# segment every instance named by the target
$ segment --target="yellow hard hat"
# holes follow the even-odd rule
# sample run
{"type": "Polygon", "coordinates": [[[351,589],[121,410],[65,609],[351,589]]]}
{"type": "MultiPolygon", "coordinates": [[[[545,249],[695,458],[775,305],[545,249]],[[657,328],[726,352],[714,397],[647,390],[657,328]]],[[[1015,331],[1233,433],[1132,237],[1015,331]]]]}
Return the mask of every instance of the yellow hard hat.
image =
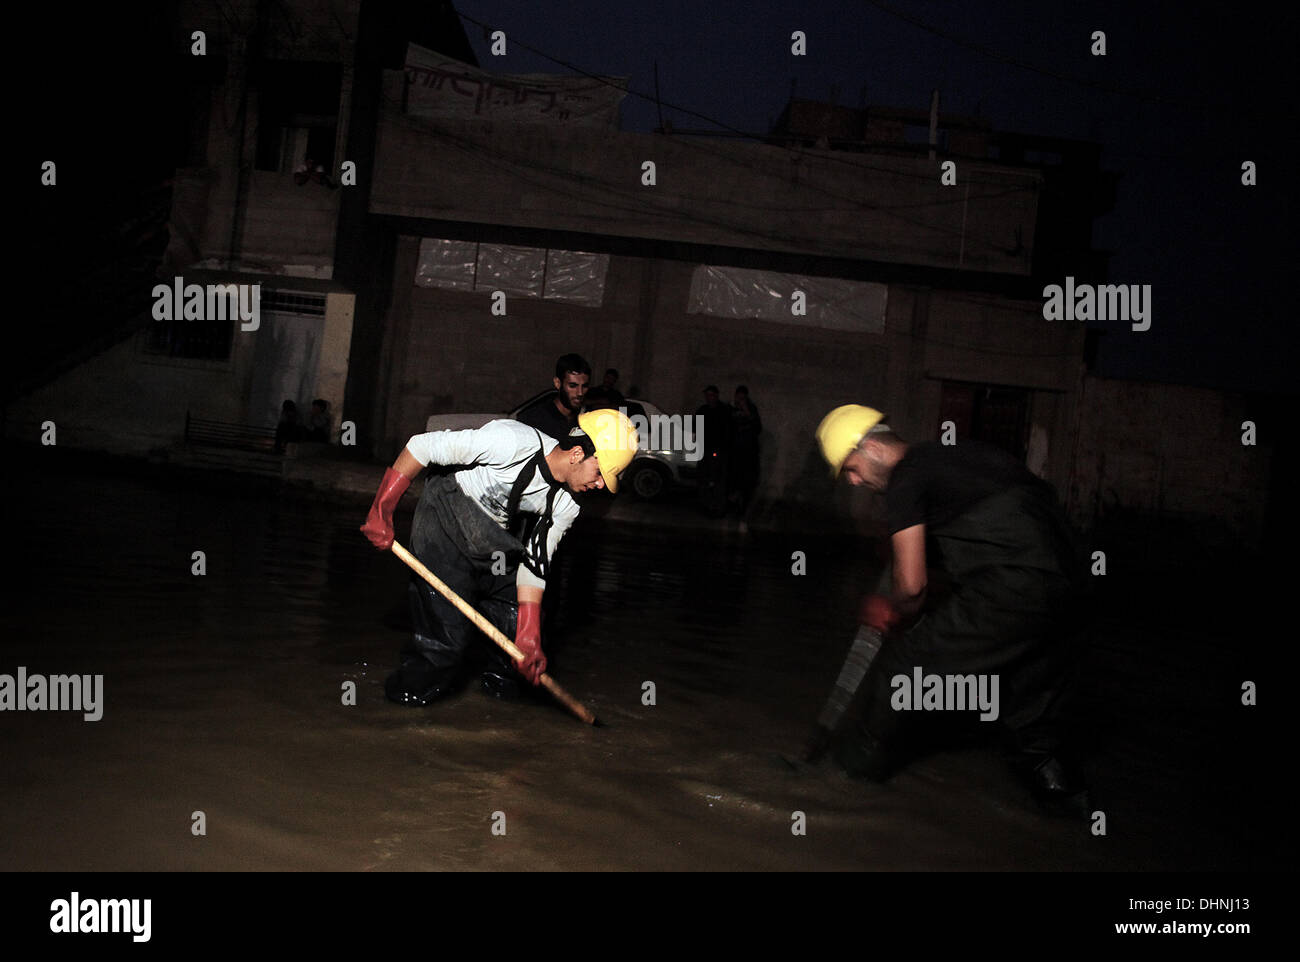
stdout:
{"type": "Polygon", "coordinates": [[[636,429],[626,414],[619,410],[611,409],[597,409],[578,414],[578,425],[592,440],[606,489],[611,493],[617,493],[618,476],[631,462],[637,453],[639,441],[636,429]]]}
{"type": "Polygon", "coordinates": [[[832,479],[838,477],[846,460],[865,435],[885,417],[880,411],[862,405],[848,404],[836,408],[826,415],[817,428],[816,435],[822,454],[830,466],[832,479]]]}

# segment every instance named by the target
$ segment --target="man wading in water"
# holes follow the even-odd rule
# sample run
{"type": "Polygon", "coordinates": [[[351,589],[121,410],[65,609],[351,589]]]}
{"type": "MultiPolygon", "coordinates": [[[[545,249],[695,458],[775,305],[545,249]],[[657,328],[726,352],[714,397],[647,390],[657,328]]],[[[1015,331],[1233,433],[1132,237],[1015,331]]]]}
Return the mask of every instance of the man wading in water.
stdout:
{"type": "MultiPolygon", "coordinates": [[[[426,483],[412,523],[410,551],[465,601],[477,608],[526,655],[518,667],[498,646],[491,645],[491,663],[481,676],[482,689],[498,698],[518,698],[520,677],[536,686],[547,665],[541,644],[541,605],[551,556],[581,509],[571,495],[601,488],[616,492],[619,473],[630,463],[639,445],[636,430],[620,411],[601,410],[582,414],[564,438],[555,439],[514,420],[496,420],[476,430],[432,432],[413,436],[392,467],[386,471],[362,531],[379,550],[388,550],[394,539],[392,514],[404,491],[426,465],[462,466],[449,476],[435,476],[426,483]]],[[[385,681],[388,699],[409,706],[425,706],[455,690],[474,627],[464,615],[420,577],[413,575],[408,589],[415,632],[401,653],[399,668],[385,681]]]]}
{"type": "Polygon", "coordinates": [[[831,410],[817,430],[818,443],[835,476],[883,494],[892,548],[892,591],[864,598],[860,620],[884,639],[860,686],[856,716],[830,744],[848,773],[875,781],[887,778],[919,750],[963,730],[1004,735],[1009,759],[1046,809],[1087,818],[1091,808],[1081,773],[1062,747],[1059,715],[1086,588],[1086,569],[1052,489],[1009,454],[973,439],[949,446],[933,442],[906,444],[884,422],[881,412],[856,404],[831,410]],[[913,712],[893,704],[895,677],[914,677],[916,671],[953,677],[999,678],[1001,695],[997,724],[986,724],[972,711],[913,712]],[[952,594],[927,605],[927,560],[952,578],[952,594]]]}

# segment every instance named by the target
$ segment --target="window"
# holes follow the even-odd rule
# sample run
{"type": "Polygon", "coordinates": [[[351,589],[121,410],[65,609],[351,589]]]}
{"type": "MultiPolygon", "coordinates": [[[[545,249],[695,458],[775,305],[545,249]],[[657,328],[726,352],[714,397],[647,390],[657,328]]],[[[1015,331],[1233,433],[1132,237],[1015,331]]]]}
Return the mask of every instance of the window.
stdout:
{"type": "Polygon", "coordinates": [[[308,158],[323,166],[332,178],[335,174],[334,157],[342,73],[341,65],[335,63],[268,61],[261,64],[257,87],[259,100],[256,163],[257,169],[291,173],[308,158]]]}
{"type": "Polygon", "coordinates": [[[508,245],[424,238],[414,281],[417,286],[482,292],[503,291],[509,294],[559,301],[590,307],[602,306],[609,255],[508,245]]]}
{"type": "Polygon", "coordinates": [[[759,319],[781,323],[867,333],[884,332],[888,285],[823,277],[811,277],[771,271],[702,265],[693,272],[687,312],[741,319],[759,319]],[[803,313],[796,313],[794,307],[800,300],[802,294],[803,313]]]}
{"type": "Polygon", "coordinates": [[[326,300],[325,295],[265,289],[261,291],[260,304],[262,310],[310,316],[324,317],[326,300]]]}
{"type": "Polygon", "coordinates": [[[151,322],[142,350],[146,355],[209,360],[228,360],[230,356],[233,329],[238,320],[221,319],[215,320],[195,320],[175,319],[151,322]]]}
{"type": "Polygon", "coordinates": [[[1027,452],[1028,433],[1029,393],[1027,389],[953,381],[943,381],[940,407],[940,437],[946,421],[952,421],[958,439],[971,438],[989,443],[1002,449],[1017,459],[1024,462],[1027,452]]]}

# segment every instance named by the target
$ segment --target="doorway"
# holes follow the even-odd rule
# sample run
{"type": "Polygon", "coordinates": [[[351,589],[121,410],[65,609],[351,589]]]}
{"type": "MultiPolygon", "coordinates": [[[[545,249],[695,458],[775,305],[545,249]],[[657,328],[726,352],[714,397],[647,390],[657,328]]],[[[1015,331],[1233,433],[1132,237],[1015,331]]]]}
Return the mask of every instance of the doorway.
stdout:
{"type": "Polygon", "coordinates": [[[1028,439],[1029,389],[958,381],[943,381],[942,386],[939,422],[953,421],[958,439],[971,438],[995,445],[1022,462],[1026,458],[1028,439]]]}

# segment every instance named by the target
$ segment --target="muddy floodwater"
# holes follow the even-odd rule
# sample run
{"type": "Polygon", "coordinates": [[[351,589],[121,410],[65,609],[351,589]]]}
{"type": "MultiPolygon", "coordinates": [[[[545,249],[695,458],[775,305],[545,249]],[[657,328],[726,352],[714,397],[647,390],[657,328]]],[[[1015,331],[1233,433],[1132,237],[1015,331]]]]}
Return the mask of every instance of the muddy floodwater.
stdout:
{"type": "MultiPolygon", "coordinates": [[[[1267,828],[1255,814],[1277,784],[1261,761],[1268,751],[1238,691],[1257,663],[1239,623],[1197,617],[1188,583],[1108,576],[1078,697],[1085,759],[1107,830],[1039,815],[992,750],[966,749],[924,757],[884,786],[850,781],[830,764],[792,764],[853,636],[856,604],[874,569],[868,544],[766,530],[744,534],[708,523],[662,528],[586,516],[565,540],[552,581],[552,674],[606,724],[592,729],[548,702],[500,703],[480,694],[475,681],[449,700],[418,711],[386,703],[381,687],[405,634],[407,570],[393,555],[377,553],[356,531],[367,509],[233,476],[198,479],[65,461],[53,472],[29,453],[10,460],[5,529],[9,536],[0,673],[103,675],[102,718],[89,722],[73,711],[0,712],[0,868],[76,870],[1108,870],[1257,868],[1269,865],[1267,828]],[[807,574],[791,574],[793,551],[806,553],[807,574]],[[206,574],[192,574],[195,551],[203,551],[206,574]],[[346,682],[355,682],[355,705],[344,704],[346,682]]],[[[398,516],[399,541],[409,533],[410,512],[398,516]]]]}

